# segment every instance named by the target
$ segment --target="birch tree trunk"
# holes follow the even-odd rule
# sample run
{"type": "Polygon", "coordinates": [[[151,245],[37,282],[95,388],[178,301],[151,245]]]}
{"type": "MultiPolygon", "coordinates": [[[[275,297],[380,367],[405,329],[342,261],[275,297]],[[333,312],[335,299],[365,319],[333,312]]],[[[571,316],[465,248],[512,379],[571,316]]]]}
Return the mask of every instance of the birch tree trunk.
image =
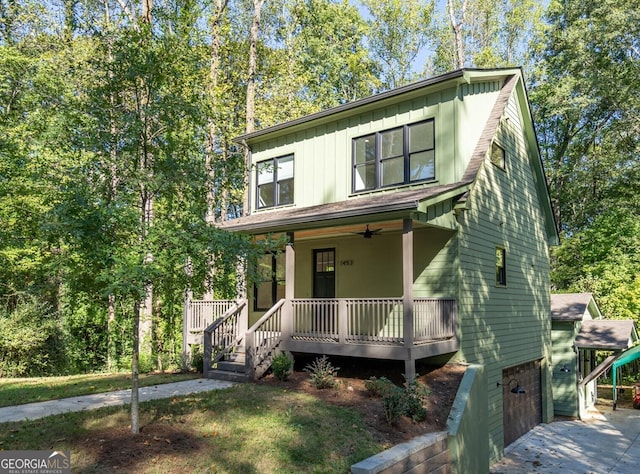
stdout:
{"type": "Polygon", "coordinates": [[[452,29],[454,34],[455,56],[455,66],[457,69],[465,67],[465,55],[463,31],[463,27],[465,23],[467,6],[467,0],[463,0],[461,8],[461,13],[459,18],[456,17],[456,13],[454,10],[453,0],[447,0],[447,9],[452,29]]]}

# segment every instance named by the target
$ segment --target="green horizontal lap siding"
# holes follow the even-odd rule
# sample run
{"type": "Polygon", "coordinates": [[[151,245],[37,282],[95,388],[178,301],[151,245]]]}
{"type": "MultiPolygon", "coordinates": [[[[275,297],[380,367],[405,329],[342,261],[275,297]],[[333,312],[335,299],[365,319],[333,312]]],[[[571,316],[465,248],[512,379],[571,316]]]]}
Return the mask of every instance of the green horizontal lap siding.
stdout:
{"type": "MultiPolygon", "coordinates": [[[[538,359],[548,360],[550,353],[550,332],[549,257],[544,223],[516,103],[512,97],[507,111],[508,120],[501,122],[497,138],[506,151],[506,172],[491,164],[487,159],[469,199],[470,209],[463,214],[459,231],[460,295],[458,304],[460,319],[461,349],[459,357],[468,362],[486,365],[488,377],[490,449],[492,459],[498,459],[503,451],[502,387],[496,387],[496,381],[502,380],[502,369],[538,359]],[[495,249],[498,245],[506,249],[507,288],[495,287],[495,249]]],[[[543,387],[543,402],[549,405],[542,412],[551,411],[549,391],[543,387]]]]}

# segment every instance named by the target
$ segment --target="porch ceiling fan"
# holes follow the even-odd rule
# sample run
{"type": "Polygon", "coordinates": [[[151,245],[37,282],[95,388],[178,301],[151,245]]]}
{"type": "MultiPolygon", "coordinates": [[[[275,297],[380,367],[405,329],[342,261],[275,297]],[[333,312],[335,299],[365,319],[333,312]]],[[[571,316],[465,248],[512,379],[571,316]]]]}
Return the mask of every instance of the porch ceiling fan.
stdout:
{"type": "Polygon", "coordinates": [[[374,235],[378,235],[382,229],[381,228],[373,230],[369,229],[369,225],[367,223],[365,231],[361,232],[357,232],[357,234],[361,235],[366,239],[370,239],[374,235]]]}

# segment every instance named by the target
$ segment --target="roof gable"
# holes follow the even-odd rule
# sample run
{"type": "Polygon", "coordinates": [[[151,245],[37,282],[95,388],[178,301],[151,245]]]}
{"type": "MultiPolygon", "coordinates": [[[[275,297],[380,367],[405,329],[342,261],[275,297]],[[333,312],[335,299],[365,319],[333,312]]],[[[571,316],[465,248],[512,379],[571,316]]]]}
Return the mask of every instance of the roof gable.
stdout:
{"type": "Polygon", "coordinates": [[[581,321],[584,319],[596,319],[602,316],[591,293],[567,293],[565,294],[551,294],[551,316],[553,321],[581,321]]]}
{"type": "Polygon", "coordinates": [[[624,350],[631,346],[636,338],[635,327],[633,320],[588,320],[583,322],[581,329],[575,340],[575,346],[584,349],[611,350],[624,350]]]}

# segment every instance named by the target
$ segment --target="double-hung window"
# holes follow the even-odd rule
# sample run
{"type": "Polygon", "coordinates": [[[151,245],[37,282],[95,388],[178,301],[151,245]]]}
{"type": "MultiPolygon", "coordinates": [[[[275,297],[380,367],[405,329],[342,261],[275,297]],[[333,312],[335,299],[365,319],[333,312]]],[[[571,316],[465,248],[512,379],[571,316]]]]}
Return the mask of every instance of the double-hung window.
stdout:
{"type": "Polygon", "coordinates": [[[507,283],[506,274],[506,250],[501,247],[496,247],[495,251],[496,261],[496,286],[505,287],[507,283]]]}
{"type": "Polygon", "coordinates": [[[288,155],[260,162],[257,165],[257,209],[280,206],[293,203],[294,195],[294,155],[288,155]]]}
{"type": "Polygon", "coordinates": [[[367,135],[353,139],[353,191],[357,192],[435,179],[435,153],[434,120],[425,121],[367,135]]]}

